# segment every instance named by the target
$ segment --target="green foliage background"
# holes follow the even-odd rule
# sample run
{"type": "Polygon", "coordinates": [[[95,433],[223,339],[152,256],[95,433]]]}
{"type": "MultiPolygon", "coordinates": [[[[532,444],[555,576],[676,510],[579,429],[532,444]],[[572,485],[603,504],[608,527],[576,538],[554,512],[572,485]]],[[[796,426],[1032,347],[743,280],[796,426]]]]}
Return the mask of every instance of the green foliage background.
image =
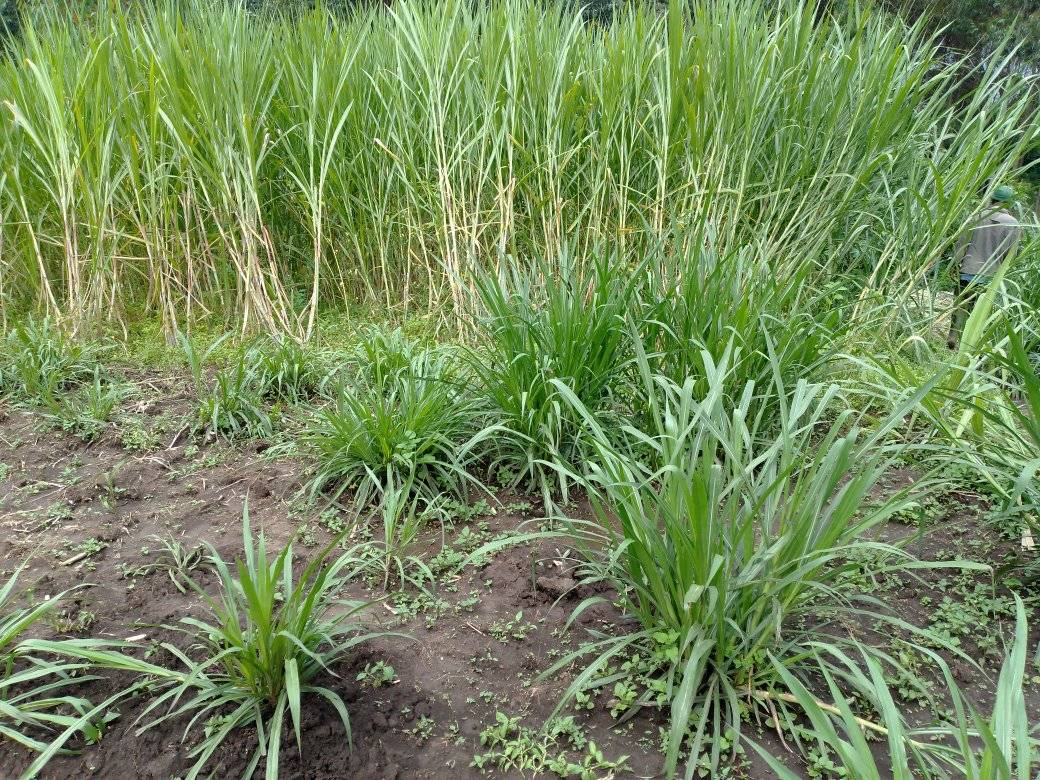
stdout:
{"type": "Polygon", "coordinates": [[[17,31],[18,27],[18,10],[16,4],[16,0],[0,0],[0,20],[5,28],[3,32],[5,36],[17,31]]]}
{"type": "Polygon", "coordinates": [[[1040,67],[1040,8],[1034,0],[953,0],[940,4],[930,0],[885,0],[889,7],[913,17],[929,14],[937,28],[942,28],[942,36],[947,45],[954,49],[969,50],[980,48],[983,52],[991,51],[1008,35],[1019,48],[1017,60],[1021,66],[1033,70],[1040,67]]]}

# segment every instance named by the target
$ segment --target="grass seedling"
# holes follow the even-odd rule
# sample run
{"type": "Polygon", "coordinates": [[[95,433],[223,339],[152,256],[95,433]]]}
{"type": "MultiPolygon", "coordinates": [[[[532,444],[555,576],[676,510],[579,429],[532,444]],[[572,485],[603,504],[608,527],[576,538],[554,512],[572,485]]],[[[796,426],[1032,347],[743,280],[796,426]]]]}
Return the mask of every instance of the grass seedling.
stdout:
{"type": "Polygon", "coordinates": [[[420,533],[431,519],[438,517],[439,513],[435,504],[415,494],[410,484],[399,485],[389,484],[383,492],[378,513],[381,520],[382,530],[381,538],[375,543],[380,547],[376,554],[381,563],[383,574],[383,589],[387,588],[393,578],[402,587],[407,581],[421,588],[434,580],[434,575],[423,560],[411,552],[420,533]]]}
{"type": "MultiPolygon", "coordinates": [[[[359,562],[349,554],[330,558],[340,539],[335,539],[299,571],[295,569],[292,544],[270,558],[263,530],[254,535],[247,508],[243,515],[244,558],[229,565],[212,546],[209,559],[220,580],[215,597],[191,580],[187,581],[206,603],[209,619],[184,618],[174,628],[191,640],[190,654],[168,642],[161,645],[177,663],[170,668],[134,658],[132,646],[115,647],[99,640],[85,640],[69,651],[84,663],[141,674],[141,681],[123,693],[147,689],[153,697],[139,719],[138,734],[182,716],[190,717],[185,736],[195,739],[188,755],[196,761],[185,778],[195,780],[230,734],[240,728],[255,727],[257,744],[243,777],[250,777],[262,759],[269,779],[277,776],[283,725],[288,722],[299,746],[304,702],[313,695],[324,699],[336,709],[350,745],[350,718],[344,701],[334,690],[320,683],[321,674],[334,675],[332,669],[360,644],[376,636],[364,630],[355,619],[366,604],[338,599],[344,581],[357,574],[359,562]]],[[[34,644],[41,651],[59,653],[64,650],[53,643],[41,641],[34,644]]]]}
{"type": "Polygon", "coordinates": [[[133,577],[142,576],[161,571],[166,572],[172,584],[182,593],[187,593],[191,580],[191,573],[204,563],[204,545],[199,545],[189,548],[174,537],[153,537],[161,550],[155,560],[143,565],[125,569],[126,576],[133,577]]]}

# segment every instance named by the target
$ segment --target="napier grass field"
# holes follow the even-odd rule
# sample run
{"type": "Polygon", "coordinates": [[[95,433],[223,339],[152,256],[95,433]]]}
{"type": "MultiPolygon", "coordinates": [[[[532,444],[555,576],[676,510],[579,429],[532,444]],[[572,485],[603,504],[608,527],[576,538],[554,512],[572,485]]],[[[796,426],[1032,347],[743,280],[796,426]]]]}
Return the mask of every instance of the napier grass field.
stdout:
{"type": "Polygon", "coordinates": [[[290,10],[204,1],[33,5],[0,58],[0,777],[146,778],[950,778],[1031,780],[1040,768],[1040,594],[1034,536],[1040,534],[1040,250],[1029,188],[1038,143],[1036,76],[1009,66],[1014,48],[960,58],[941,48],[922,26],[868,7],[732,0],[626,6],[607,16],[534,0],[413,2],[290,10]],[[1001,183],[1017,186],[1021,244],[980,295],[955,349],[947,347],[957,244],[1001,183]]]}

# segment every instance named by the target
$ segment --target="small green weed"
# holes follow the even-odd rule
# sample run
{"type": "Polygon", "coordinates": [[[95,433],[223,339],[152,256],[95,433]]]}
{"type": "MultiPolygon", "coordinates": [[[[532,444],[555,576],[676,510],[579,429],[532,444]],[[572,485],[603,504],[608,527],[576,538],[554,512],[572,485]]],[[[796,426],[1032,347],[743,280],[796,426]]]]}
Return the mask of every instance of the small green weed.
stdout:
{"type": "Polygon", "coordinates": [[[71,505],[66,501],[56,501],[47,508],[46,515],[49,525],[66,522],[73,518],[73,510],[71,505]]]}
{"type": "Polygon", "coordinates": [[[154,427],[148,426],[142,417],[135,415],[127,415],[119,421],[120,438],[122,446],[130,452],[146,452],[154,450],[160,445],[159,431],[154,427]]]}
{"type": "Polygon", "coordinates": [[[394,684],[398,681],[395,669],[391,665],[381,660],[374,663],[367,663],[362,671],[357,674],[356,680],[373,688],[379,688],[385,685],[390,685],[394,684]]]}
{"type": "Polygon", "coordinates": [[[893,513],[890,519],[903,524],[924,527],[928,526],[943,516],[947,510],[938,497],[931,495],[905,502],[901,508],[893,513]]]}
{"type": "Polygon", "coordinates": [[[519,717],[509,716],[499,711],[495,713],[496,723],[482,731],[479,742],[486,751],[474,756],[470,765],[484,772],[492,769],[505,772],[512,771],[533,775],[552,773],[562,778],[578,777],[582,780],[592,780],[628,770],[628,755],[610,761],[576,723],[573,716],[553,718],[540,731],[521,725],[519,717]]]}
{"type": "Polygon", "coordinates": [[[512,619],[497,621],[489,626],[488,631],[490,635],[499,641],[505,643],[511,640],[524,641],[536,627],[533,623],[523,621],[523,611],[519,611],[512,619]]]}
{"type": "MultiPolygon", "coordinates": [[[[204,562],[204,547],[200,544],[189,548],[184,546],[182,542],[172,537],[153,537],[159,547],[158,557],[154,561],[138,566],[124,566],[122,572],[124,578],[129,579],[148,575],[157,572],[165,572],[174,586],[182,593],[187,593],[187,589],[190,585],[191,574],[204,562]]],[[[144,546],[141,551],[142,555],[151,555],[153,550],[144,546]]]]}
{"type": "Polygon", "coordinates": [[[80,559],[94,557],[107,548],[108,543],[95,537],[90,537],[78,543],[74,543],[66,541],[63,550],[56,550],[54,554],[56,558],[63,559],[67,557],[80,559]]]}
{"type": "Polygon", "coordinates": [[[421,743],[425,743],[432,736],[437,723],[430,717],[422,714],[414,727],[404,732],[414,737],[421,743]]]}
{"type": "Polygon", "coordinates": [[[930,619],[930,628],[934,634],[954,647],[962,647],[969,638],[984,655],[995,657],[998,653],[998,632],[992,629],[996,621],[1014,619],[1015,603],[1012,595],[997,592],[992,582],[982,581],[967,572],[955,577],[942,578],[936,582],[936,589],[943,594],[935,606],[930,619]]]}

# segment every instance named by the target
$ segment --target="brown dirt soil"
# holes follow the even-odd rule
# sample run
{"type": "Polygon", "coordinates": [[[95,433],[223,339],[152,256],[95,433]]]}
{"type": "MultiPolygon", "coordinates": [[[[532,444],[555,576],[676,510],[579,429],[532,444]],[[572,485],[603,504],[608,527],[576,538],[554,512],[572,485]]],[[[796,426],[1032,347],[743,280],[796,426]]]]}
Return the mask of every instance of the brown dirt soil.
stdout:
{"type": "MultiPolygon", "coordinates": [[[[152,383],[158,400],[132,406],[120,422],[92,444],[49,429],[38,414],[0,406],[0,483],[0,566],[6,574],[32,554],[19,585],[36,599],[89,583],[71,595],[53,625],[39,626],[38,635],[122,638],[144,634],[147,642],[170,641],[184,647],[185,637],[160,626],[203,612],[198,596],[182,594],[163,572],[130,577],[125,572],[155,560],[156,537],[176,537],[188,548],[208,540],[229,560],[241,553],[241,516],[247,497],[254,528],[263,528],[272,547],[279,547],[304,525],[298,548],[305,557],[330,537],[327,529],[297,495],[306,472],[298,461],[268,457],[262,444],[243,449],[193,438],[182,423],[191,403],[176,383],[152,383]]],[[[440,605],[410,611],[408,602],[384,599],[366,614],[372,629],[410,633],[414,642],[388,636],[364,645],[355,658],[322,682],[341,694],[350,711],[354,743],[351,751],[333,709],[316,700],[304,708],[303,756],[287,733],[283,741],[282,778],[460,778],[485,776],[470,763],[480,750],[480,734],[501,711],[536,729],[549,718],[569,677],[566,673],[544,683],[536,679],[564,650],[576,647],[589,628],[615,632],[626,625],[623,616],[607,604],[587,610],[568,634],[563,630],[570,612],[590,591],[574,584],[566,551],[546,542],[507,548],[482,568],[468,567],[457,581],[439,583],[440,605]],[[394,684],[374,688],[355,679],[366,664],[382,660],[391,664],[397,675],[394,684]],[[519,613],[532,627],[522,639],[499,640],[495,627],[519,613]],[[416,727],[433,723],[429,735],[416,727]]],[[[134,723],[146,702],[122,702],[119,717],[98,744],[50,762],[43,777],[172,778],[188,772],[191,741],[181,744],[185,722],[170,722],[136,736],[134,723]]],[[[619,726],[602,707],[576,716],[587,734],[610,760],[627,754],[633,777],[662,777],[657,733],[662,721],[647,713],[619,726]]],[[[912,620],[928,614],[921,600],[939,596],[939,574],[927,573],[923,581],[887,592],[892,609],[912,620]]],[[[218,778],[240,777],[255,744],[251,729],[241,729],[206,767],[218,778]]],[[[502,495],[500,511],[468,522],[488,535],[516,529],[528,520],[517,496],[502,495]]],[[[31,754],[0,741],[0,777],[16,777],[32,759],[31,754]]],[[[97,703],[129,681],[116,676],[85,686],[84,695],[97,703]]],[[[966,672],[965,681],[983,703],[991,696],[992,679],[966,672]]],[[[978,512],[967,508],[948,527],[973,536],[978,512]]],[[[734,771],[736,777],[771,777],[757,760],[734,771]]],[[[349,595],[368,598],[386,595],[359,582],[349,595]]],[[[787,751],[767,730],[759,738],[778,755],[787,751]]],[[[440,531],[428,539],[426,560],[440,550],[440,531]]],[[[919,552],[926,557],[939,551],[939,542],[928,540],[919,552]]],[[[953,531],[941,535],[941,547],[959,546],[953,531]]],[[[892,523],[886,533],[907,535],[915,530],[892,523]]],[[[202,568],[195,575],[204,588],[215,582],[202,568]]],[[[456,534],[468,524],[460,522],[447,533],[456,534]]],[[[1038,698],[1032,689],[1029,704],[1036,710],[1038,698]]]]}

